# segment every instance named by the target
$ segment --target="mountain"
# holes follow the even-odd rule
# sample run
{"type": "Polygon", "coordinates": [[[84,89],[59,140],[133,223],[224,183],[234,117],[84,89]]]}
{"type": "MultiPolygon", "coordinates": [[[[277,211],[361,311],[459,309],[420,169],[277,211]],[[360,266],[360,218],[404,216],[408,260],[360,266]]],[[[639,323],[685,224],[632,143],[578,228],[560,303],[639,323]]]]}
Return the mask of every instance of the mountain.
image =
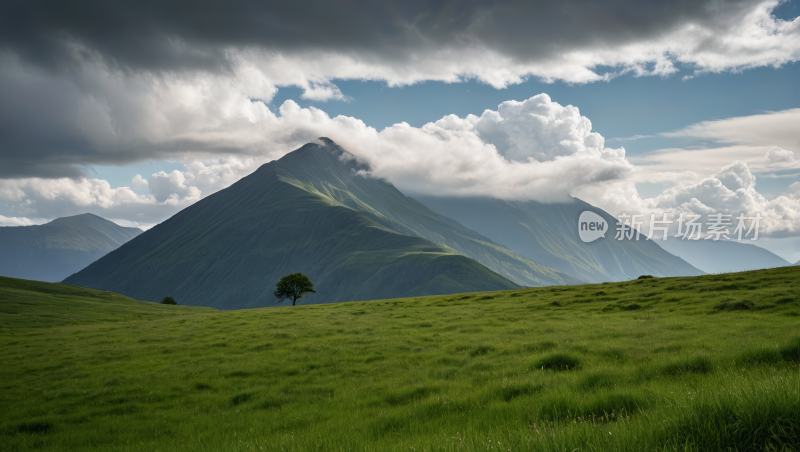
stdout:
{"type": "Polygon", "coordinates": [[[69,284],[114,291],[139,299],[155,301],[172,295],[179,303],[233,309],[275,305],[274,284],[287,273],[302,272],[314,282],[317,293],[308,296],[302,303],[320,303],[514,288],[524,286],[581,283],[579,279],[544,266],[516,254],[452,220],[434,212],[400,192],[388,182],[365,176],[364,168],[334,142],[324,138],[308,144],[278,160],[266,164],[242,180],[190,206],[64,282],[69,284]]]}
{"type": "Polygon", "coordinates": [[[543,203],[532,201],[506,201],[492,198],[470,197],[465,198],[418,196],[417,200],[430,209],[453,219],[520,255],[557,270],[589,282],[618,281],[632,279],[644,274],[656,276],[692,276],[704,273],[682,259],[667,252],[649,240],[614,240],[617,220],[604,211],[576,198],[572,198],[571,202],[543,203]],[[583,211],[591,211],[601,216],[607,223],[610,231],[606,233],[606,238],[589,243],[582,242],[578,235],[578,218],[583,211]]]}
{"type": "Polygon", "coordinates": [[[658,240],[654,241],[660,246],[671,253],[682,258],[694,266],[708,273],[723,273],[772,268],[793,265],[768,250],[752,244],[735,241],[691,240],[683,240],[670,238],[666,241],[658,240]]]}
{"type": "Polygon", "coordinates": [[[121,227],[114,223],[92,214],[83,214],[75,216],[59,218],[44,225],[7,227],[0,227],[0,275],[16,278],[52,282],[58,282],[78,271],[142,233],[138,228],[121,227]]]}

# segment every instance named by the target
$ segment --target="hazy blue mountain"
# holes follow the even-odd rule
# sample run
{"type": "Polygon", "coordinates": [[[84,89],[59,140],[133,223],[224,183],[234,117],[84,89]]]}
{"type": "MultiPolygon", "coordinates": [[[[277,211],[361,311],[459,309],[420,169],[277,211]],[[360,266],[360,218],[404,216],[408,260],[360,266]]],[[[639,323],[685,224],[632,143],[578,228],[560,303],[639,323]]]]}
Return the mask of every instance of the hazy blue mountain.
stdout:
{"type": "Polygon", "coordinates": [[[690,276],[704,273],[682,259],[667,252],[648,239],[615,241],[616,219],[601,209],[592,206],[576,198],[569,202],[547,204],[534,201],[507,201],[490,198],[471,197],[463,198],[417,196],[418,200],[432,210],[454,219],[497,243],[504,245],[514,252],[542,264],[589,282],[617,281],[635,278],[643,274],[658,276],[690,276]],[[606,238],[587,244],[579,239],[577,227],[580,213],[587,210],[597,213],[607,221],[610,231],[606,233],[606,238]]]}
{"type": "Polygon", "coordinates": [[[59,218],[44,225],[8,227],[0,227],[0,275],[9,277],[52,282],[60,281],[78,271],[142,233],[138,228],[121,227],[114,223],[92,214],[83,214],[75,216],[59,218]]]}
{"type": "Polygon", "coordinates": [[[731,241],[695,240],[683,240],[670,238],[665,241],[659,240],[655,241],[660,246],[671,253],[682,258],[694,266],[708,273],[722,273],[771,268],[793,265],[784,259],[765,249],[746,242],[731,241]]]}
{"type": "Polygon", "coordinates": [[[276,305],[272,292],[280,276],[301,271],[314,282],[316,291],[301,303],[318,303],[512,288],[517,286],[577,283],[581,280],[528,260],[403,195],[391,183],[357,174],[362,168],[331,140],[320,139],[265,165],[233,185],[190,206],[64,282],[70,284],[114,291],[139,299],[155,301],[172,295],[179,303],[229,309],[276,305]]]}

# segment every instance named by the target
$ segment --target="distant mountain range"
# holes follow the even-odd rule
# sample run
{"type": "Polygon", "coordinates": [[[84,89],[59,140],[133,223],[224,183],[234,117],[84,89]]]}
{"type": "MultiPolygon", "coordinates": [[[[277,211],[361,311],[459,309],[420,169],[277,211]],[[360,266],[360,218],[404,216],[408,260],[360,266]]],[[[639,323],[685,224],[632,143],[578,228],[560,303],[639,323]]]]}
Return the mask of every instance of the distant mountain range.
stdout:
{"type": "Polygon", "coordinates": [[[155,301],[172,295],[179,303],[233,309],[277,305],[272,293],[281,276],[299,271],[309,276],[317,291],[302,303],[319,303],[516,288],[517,287],[580,283],[584,280],[529,260],[404,195],[386,181],[365,176],[356,160],[332,141],[322,138],[263,166],[231,186],[205,198],[144,233],[70,278],[63,283],[118,292],[139,299],[155,301]]]}
{"type": "Polygon", "coordinates": [[[723,273],[772,268],[793,265],[784,259],[765,249],[746,242],[720,240],[716,241],[710,240],[682,240],[670,237],[667,241],[659,240],[654,241],[660,246],[671,253],[682,258],[694,266],[708,273],[723,273]]]}
{"type": "Polygon", "coordinates": [[[121,227],[114,223],[92,214],[83,214],[74,216],[60,218],[43,225],[6,227],[0,227],[0,276],[51,282],[58,282],[78,271],[142,233],[138,228],[121,227]]]}
{"type": "Polygon", "coordinates": [[[506,201],[492,198],[416,197],[420,202],[435,211],[453,219],[524,257],[588,282],[618,281],[636,278],[641,275],[666,276],[695,276],[703,273],[688,262],[667,252],[653,242],[642,237],[638,240],[614,240],[617,220],[613,216],[576,198],[569,202],[547,204],[534,201],[506,201]],[[578,234],[578,218],[583,211],[593,211],[607,221],[609,230],[604,238],[587,244],[581,241],[578,234]]]}

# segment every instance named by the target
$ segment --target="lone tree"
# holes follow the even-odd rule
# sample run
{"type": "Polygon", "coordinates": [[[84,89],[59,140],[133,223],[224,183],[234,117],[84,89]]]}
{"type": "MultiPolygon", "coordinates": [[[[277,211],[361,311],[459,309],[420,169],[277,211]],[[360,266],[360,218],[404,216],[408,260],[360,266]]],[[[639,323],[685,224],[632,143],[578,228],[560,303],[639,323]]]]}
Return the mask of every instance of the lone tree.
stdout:
{"type": "Polygon", "coordinates": [[[173,305],[177,305],[177,303],[174,299],[174,298],[169,296],[162,299],[161,304],[173,305]]]}
{"type": "Polygon", "coordinates": [[[301,273],[295,273],[282,277],[278,283],[276,283],[277,289],[274,293],[274,296],[281,302],[286,299],[291,299],[294,307],[297,300],[305,296],[309,293],[316,293],[313,289],[313,283],[310,282],[309,278],[301,273]]]}

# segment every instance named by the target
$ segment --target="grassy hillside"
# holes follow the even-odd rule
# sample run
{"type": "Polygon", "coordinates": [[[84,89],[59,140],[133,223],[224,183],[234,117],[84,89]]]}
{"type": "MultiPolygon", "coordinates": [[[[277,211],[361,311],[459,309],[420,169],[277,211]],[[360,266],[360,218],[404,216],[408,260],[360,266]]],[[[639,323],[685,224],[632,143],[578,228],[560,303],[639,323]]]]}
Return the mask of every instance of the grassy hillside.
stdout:
{"type": "Polygon", "coordinates": [[[506,278],[522,286],[534,286],[581,283],[585,281],[553,269],[515,253],[452,219],[435,212],[397,190],[390,182],[359,174],[358,171],[368,171],[369,167],[361,165],[343,149],[327,138],[321,138],[318,142],[307,145],[283,159],[278,173],[281,180],[316,195],[334,205],[347,206],[385,226],[402,234],[420,237],[475,260],[506,278]]]}
{"type": "Polygon", "coordinates": [[[216,310],[205,308],[172,307],[133,299],[111,292],[101,291],[79,287],[10,278],[0,276],[0,330],[3,334],[16,332],[21,328],[53,328],[74,325],[101,324],[159,319],[180,314],[203,312],[217,312],[216,310]]]}
{"type": "Polygon", "coordinates": [[[92,214],[82,214],[58,219],[42,225],[10,227],[0,227],[0,275],[10,277],[55,282],[60,281],[85,267],[143,232],[139,229],[123,227],[92,214]]]}
{"type": "Polygon", "coordinates": [[[654,450],[798,450],[800,439],[800,306],[797,266],[735,274],[641,280],[613,283],[222,312],[210,309],[140,303],[106,292],[0,278],[0,450],[122,450],[126,451],[221,450],[487,450],[631,451],[654,450]]]}
{"type": "Polygon", "coordinates": [[[313,282],[318,293],[309,297],[308,303],[323,303],[511,288],[576,283],[578,279],[523,258],[406,197],[388,182],[357,174],[358,163],[343,161],[343,150],[328,140],[310,143],[276,161],[261,166],[258,170],[227,188],[197,202],[64,281],[68,284],[107,290],[154,302],[169,294],[182,304],[231,309],[264,307],[278,304],[272,294],[277,280],[290,273],[302,272],[313,282]],[[429,260],[434,254],[442,258],[434,263],[429,260]]]}

